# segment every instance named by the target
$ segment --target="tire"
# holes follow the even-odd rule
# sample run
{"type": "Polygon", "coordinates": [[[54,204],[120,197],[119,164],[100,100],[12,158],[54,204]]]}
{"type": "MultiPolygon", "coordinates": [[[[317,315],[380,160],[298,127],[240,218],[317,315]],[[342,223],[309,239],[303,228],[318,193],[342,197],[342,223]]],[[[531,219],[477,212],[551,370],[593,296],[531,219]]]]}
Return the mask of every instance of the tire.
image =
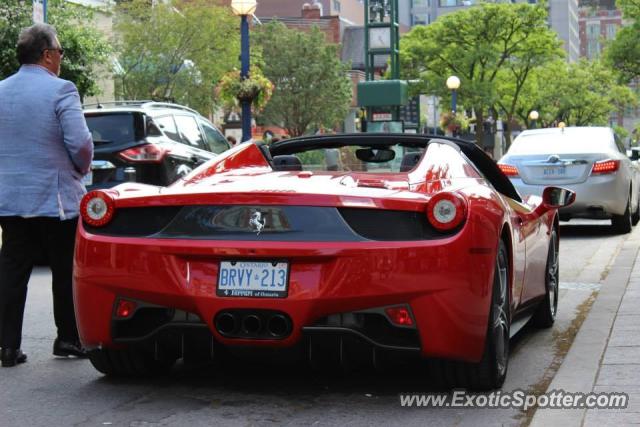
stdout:
{"type": "Polygon", "coordinates": [[[89,359],[95,369],[108,376],[133,377],[152,376],[168,372],[175,363],[176,358],[168,357],[157,360],[152,353],[138,348],[127,348],[125,349],[106,349],[94,350],[89,352],[89,359]]]}
{"type": "Polygon", "coordinates": [[[465,388],[480,391],[492,390],[501,387],[505,380],[508,366],[510,329],[509,299],[509,282],[510,272],[508,252],[505,243],[501,240],[496,258],[496,262],[493,285],[490,311],[484,350],[481,361],[477,363],[470,363],[447,360],[433,360],[430,365],[430,372],[437,385],[447,389],[456,388],[465,388]]]}
{"type": "Polygon", "coordinates": [[[634,226],[638,224],[639,221],[640,223],[640,195],[638,195],[638,199],[636,204],[636,208],[632,215],[632,225],[634,226]]]}
{"type": "Polygon", "coordinates": [[[613,215],[611,220],[613,231],[619,234],[624,234],[628,233],[632,231],[632,216],[630,210],[630,198],[629,198],[626,205],[625,212],[621,215],[613,215]]]}
{"type": "Polygon", "coordinates": [[[550,328],[554,323],[557,312],[559,285],[559,259],[557,239],[557,231],[554,229],[551,234],[545,272],[545,294],[544,298],[539,304],[533,317],[533,323],[536,327],[543,328],[550,328]]]}

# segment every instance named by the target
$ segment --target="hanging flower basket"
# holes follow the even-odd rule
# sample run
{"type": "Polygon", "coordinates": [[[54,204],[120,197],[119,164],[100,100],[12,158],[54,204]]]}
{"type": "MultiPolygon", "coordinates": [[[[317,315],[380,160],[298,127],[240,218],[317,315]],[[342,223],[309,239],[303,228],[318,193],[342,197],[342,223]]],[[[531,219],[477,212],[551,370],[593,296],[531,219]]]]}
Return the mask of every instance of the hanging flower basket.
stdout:
{"type": "Polygon", "coordinates": [[[441,115],[440,120],[440,125],[441,129],[446,130],[453,133],[463,131],[469,129],[469,120],[464,113],[445,112],[441,115]]]}
{"type": "Polygon", "coordinates": [[[241,79],[239,70],[234,70],[227,73],[222,77],[217,87],[217,94],[223,102],[226,107],[232,109],[236,107],[242,102],[247,101],[251,103],[253,108],[258,111],[262,110],[267,104],[273,93],[274,86],[261,72],[257,67],[252,67],[248,78],[241,79]]]}

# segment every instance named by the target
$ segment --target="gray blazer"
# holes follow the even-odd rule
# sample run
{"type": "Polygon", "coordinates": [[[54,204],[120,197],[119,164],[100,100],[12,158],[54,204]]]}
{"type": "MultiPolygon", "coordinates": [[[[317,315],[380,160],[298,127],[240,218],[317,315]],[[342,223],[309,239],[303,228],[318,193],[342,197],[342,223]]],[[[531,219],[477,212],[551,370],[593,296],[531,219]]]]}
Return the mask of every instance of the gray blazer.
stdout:
{"type": "Polygon", "coordinates": [[[93,142],[83,114],[78,91],[73,83],[59,78],[39,65],[23,65],[17,73],[0,82],[0,216],[16,216],[29,217],[40,216],[70,219],[79,216],[79,202],[86,191],[81,181],[83,176],[89,171],[93,154],[93,142]]]}

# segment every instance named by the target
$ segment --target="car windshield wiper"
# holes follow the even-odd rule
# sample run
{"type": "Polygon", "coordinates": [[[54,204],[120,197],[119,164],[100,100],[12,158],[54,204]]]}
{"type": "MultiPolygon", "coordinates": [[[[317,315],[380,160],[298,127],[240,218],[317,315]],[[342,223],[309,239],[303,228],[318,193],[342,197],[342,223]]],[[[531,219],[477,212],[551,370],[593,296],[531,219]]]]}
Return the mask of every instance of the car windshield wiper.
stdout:
{"type": "Polygon", "coordinates": [[[93,139],[94,144],[103,144],[112,143],[113,141],[114,140],[98,139],[93,139]]]}

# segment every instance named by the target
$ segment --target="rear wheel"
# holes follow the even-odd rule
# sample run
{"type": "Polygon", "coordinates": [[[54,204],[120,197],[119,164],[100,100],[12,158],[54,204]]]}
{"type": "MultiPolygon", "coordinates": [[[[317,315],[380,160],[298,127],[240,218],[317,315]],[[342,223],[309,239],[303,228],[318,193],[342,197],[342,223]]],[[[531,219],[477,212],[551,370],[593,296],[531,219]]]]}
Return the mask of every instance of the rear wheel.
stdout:
{"type": "Polygon", "coordinates": [[[637,225],[640,220],[640,195],[638,195],[636,204],[636,208],[632,215],[632,225],[637,225]]]}
{"type": "Polygon", "coordinates": [[[613,215],[611,222],[612,222],[612,227],[615,232],[621,234],[625,234],[631,232],[632,228],[632,216],[630,210],[630,197],[627,202],[625,210],[622,215],[613,215]]]}
{"type": "Polygon", "coordinates": [[[541,328],[550,328],[554,323],[557,311],[559,284],[559,259],[557,247],[557,231],[554,229],[551,234],[545,274],[545,286],[546,290],[544,298],[538,307],[533,318],[534,325],[541,328]]]}
{"type": "Polygon", "coordinates": [[[141,348],[128,348],[124,349],[102,349],[90,351],[89,356],[90,361],[95,368],[102,373],[109,376],[150,376],[168,372],[175,363],[176,358],[168,356],[156,358],[152,352],[141,348]]]}
{"type": "Polygon", "coordinates": [[[433,361],[431,365],[431,374],[439,385],[448,388],[462,387],[477,390],[489,390],[501,387],[506,377],[509,353],[510,324],[509,305],[509,280],[510,274],[508,253],[504,242],[500,241],[499,249],[497,253],[488,326],[483,355],[480,363],[468,363],[456,361],[444,360],[433,361]]]}

